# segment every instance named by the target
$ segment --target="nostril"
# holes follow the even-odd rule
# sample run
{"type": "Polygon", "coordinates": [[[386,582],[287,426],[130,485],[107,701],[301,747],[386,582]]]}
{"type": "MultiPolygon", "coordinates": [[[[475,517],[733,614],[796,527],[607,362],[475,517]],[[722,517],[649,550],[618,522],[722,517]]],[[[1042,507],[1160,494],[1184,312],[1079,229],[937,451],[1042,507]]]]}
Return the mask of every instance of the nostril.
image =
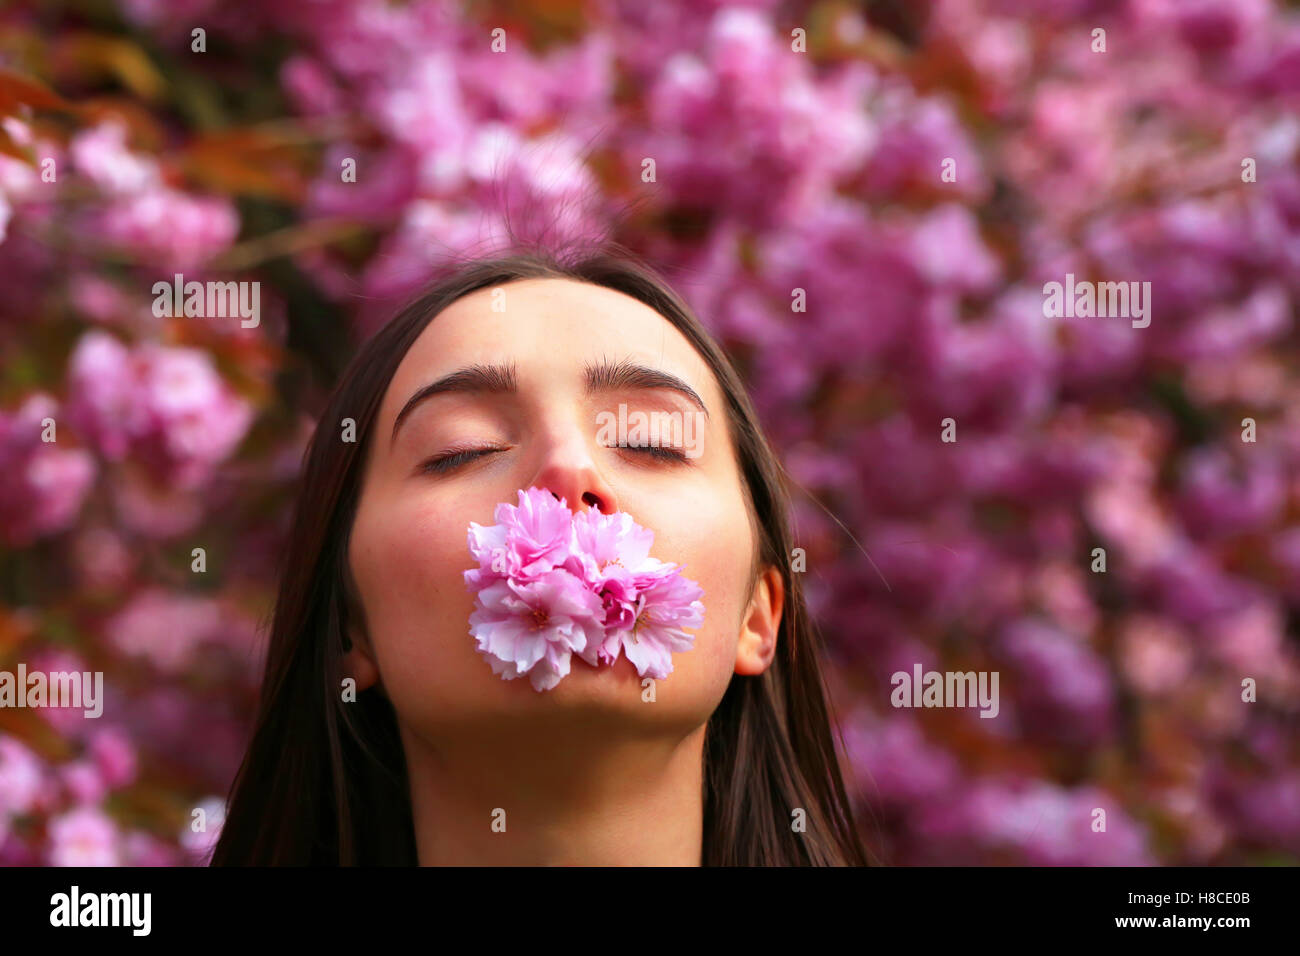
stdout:
{"type": "Polygon", "coordinates": [[[591,492],[583,493],[582,499],[583,503],[590,506],[594,505],[599,508],[600,504],[600,500],[591,492]]]}

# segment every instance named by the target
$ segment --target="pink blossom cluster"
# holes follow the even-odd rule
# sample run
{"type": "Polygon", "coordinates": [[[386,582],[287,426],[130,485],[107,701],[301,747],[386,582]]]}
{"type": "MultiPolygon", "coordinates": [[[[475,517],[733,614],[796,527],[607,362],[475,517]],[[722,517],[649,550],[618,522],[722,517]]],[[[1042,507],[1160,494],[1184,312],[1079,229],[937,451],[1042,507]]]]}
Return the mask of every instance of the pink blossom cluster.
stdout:
{"type": "Polygon", "coordinates": [[[157,475],[182,487],[197,487],[211,472],[213,467],[231,455],[251,424],[254,409],[221,378],[209,353],[201,349],[169,347],[150,342],[128,347],[107,331],[89,330],[79,341],[69,361],[70,418],[77,429],[111,462],[129,457],[151,468],[157,475]]]}
{"type": "MultiPolygon", "coordinates": [[[[13,201],[26,199],[36,195],[40,181],[39,173],[29,165],[12,156],[0,155],[0,243],[6,238],[9,223],[14,213],[13,201]]],[[[36,142],[29,125],[16,117],[0,117],[0,129],[12,142],[21,147],[33,147],[36,142]]]]}
{"type": "Polygon", "coordinates": [[[52,397],[44,393],[33,393],[12,415],[0,411],[0,469],[6,477],[0,485],[0,533],[10,545],[24,545],[53,532],[64,530],[74,522],[95,478],[96,469],[93,457],[85,450],[58,443],[58,405],[52,397]]]}
{"type": "Polygon", "coordinates": [[[107,727],[95,731],[84,744],[80,756],[57,765],[47,761],[17,738],[0,732],[0,865],[102,866],[172,866],[185,862],[181,854],[144,830],[124,828],[102,806],[108,796],[130,786],[138,776],[136,748],[121,728],[107,727]]]}
{"type": "Polygon", "coordinates": [[[471,522],[468,534],[469,549],[480,565],[463,574],[476,599],[469,630],[494,672],[507,681],[527,675],[536,691],[552,690],[569,672],[573,654],[591,666],[614,665],[622,652],[641,675],[663,680],[672,670],[671,654],[691,650],[695,637],[685,631],[703,623],[702,588],[682,575],[679,566],[650,557],[653,532],[638,525],[627,512],[604,514],[594,505],[573,514],[563,499],[533,486],[518,492],[519,504],[500,503],[495,510],[496,525],[484,526],[471,522]]]}
{"type": "Polygon", "coordinates": [[[90,207],[83,225],[89,235],[106,244],[129,251],[133,256],[166,269],[185,269],[202,265],[233,242],[239,231],[239,219],[231,203],[224,198],[193,195],[168,184],[156,160],[133,152],[127,147],[125,126],[109,119],[73,137],[69,151],[76,170],[102,192],[103,203],[90,207]]]}
{"type": "MultiPolygon", "coordinates": [[[[27,742],[27,732],[0,733],[0,866],[171,866],[203,863],[220,833],[224,807],[220,798],[192,796],[194,807],[205,809],[204,826],[197,827],[193,813],[182,806],[143,828],[121,822],[113,805],[132,801],[157,760],[195,780],[212,779],[213,783],[200,783],[201,793],[222,790],[221,775],[210,771],[238,758],[243,739],[231,727],[228,733],[219,710],[199,704],[193,693],[182,695],[160,688],[132,707],[117,686],[106,682],[105,717],[89,718],[78,707],[53,707],[24,712],[46,725],[27,742]],[[195,728],[204,726],[204,748],[193,747],[195,728]],[[51,740],[57,740],[57,756],[50,751],[51,740]]],[[[89,663],[78,654],[62,650],[37,649],[28,662],[30,670],[48,673],[85,671],[89,663]]],[[[184,625],[173,616],[170,625],[184,625]]]]}

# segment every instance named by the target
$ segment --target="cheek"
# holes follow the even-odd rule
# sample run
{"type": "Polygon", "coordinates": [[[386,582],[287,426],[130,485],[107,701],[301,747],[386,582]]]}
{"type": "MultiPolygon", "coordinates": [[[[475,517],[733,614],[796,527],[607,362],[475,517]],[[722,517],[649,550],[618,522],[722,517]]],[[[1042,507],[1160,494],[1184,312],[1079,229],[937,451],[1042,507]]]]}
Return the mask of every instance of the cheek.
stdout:
{"type": "Polygon", "coordinates": [[[655,557],[684,565],[683,574],[698,583],[703,590],[704,623],[696,632],[694,647],[690,652],[674,656],[675,678],[679,670],[701,693],[720,699],[734,671],[739,632],[744,610],[743,602],[749,585],[748,575],[754,542],[743,503],[720,500],[682,515],[665,518],[659,525],[652,553],[655,557]]]}
{"type": "Polygon", "coordinates": [[[412,706],[418,710],[448,697],[448,691],[474,678],[483,667],[467,628],[473,600],[463,581],[463,572],[473,565],[464,537],[467,524],[456,515],[440,513],[426,502],[419,507],[361,510],[354,525],[350,553],[354,573],[366,612],[369,634],[385,689],[400,714],[412,706]]]}

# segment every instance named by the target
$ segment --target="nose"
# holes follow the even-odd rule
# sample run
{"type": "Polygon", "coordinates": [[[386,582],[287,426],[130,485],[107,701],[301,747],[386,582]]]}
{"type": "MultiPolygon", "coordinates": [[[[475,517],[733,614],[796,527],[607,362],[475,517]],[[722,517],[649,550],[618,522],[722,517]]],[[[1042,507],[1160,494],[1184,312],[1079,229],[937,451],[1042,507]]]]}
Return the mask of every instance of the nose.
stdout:
{"type": "Polygon", "coordinates": [[[583,511],[593,504],[603,515],[618,511],[620,506],[613,488],[608,484],[593,458],[586,438],[578,427],[553,432],[545,440],[546,449],[543,459],[531,481],[532,486],[548,490],[558,499],[563,498],[572,512],[583,511]]]}

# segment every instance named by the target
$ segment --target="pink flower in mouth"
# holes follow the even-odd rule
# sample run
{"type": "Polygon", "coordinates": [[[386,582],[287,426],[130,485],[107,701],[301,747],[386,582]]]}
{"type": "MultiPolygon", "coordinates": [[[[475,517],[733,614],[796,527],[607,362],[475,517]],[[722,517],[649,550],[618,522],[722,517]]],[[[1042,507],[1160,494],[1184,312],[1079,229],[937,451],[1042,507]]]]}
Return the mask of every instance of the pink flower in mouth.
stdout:
{"type": "Polygon", "coordinates": [[[561,568],[546,573],[534,581],[517,581],[512,578],[497,580],[478,593],[479,608],[470,616],[470,633],[478,640],[478,650],[486,656],[495,673],[508,680],[529,674],[532,685],[538,691],[551,690],[570,670],[570,655],[602,637],[603,609],[599,598],[579,579],[561,568]]]}
{"type": "Polygon", "coordinates": [[[471,521],[469,529],[469,548],[480,563],[480,568],[466,580],[484,587],[496,579],[508,577],[517,580],[533,580],[566,562],[572,539],[571,516],[563,501],[546,492],[519,491],[519,505],[499,504],[495,510],[496,525],[485,527],[471,521]]]}
{"type": "Polygon", "coordinates": [[[661,564],[648,556],[653,540],[653,532],[639,527],[628,513],[622,512],[609,515],[602,514],[594,505],[572,517],[574,539],[573,560],[581,564],[589,581],[596,582],[608,569],[615,568],[630,572],[640,570],[649,565],[657,566],[661,564]]]}
{"type": "Polygon", "coordinates": [[[682,628],[698,628],[703,620],[702,589],[694,582],[678,574],[675,569],[669,573],[647,575],[638,585],[639,591],[633,624],[620,632],[624,653],[637,668],[639,675],[662,679],[672,671],[671,654],[691,649],[694,635],[687,634],[682,628]]]}
{"type": "Polygon", "coordinates": [[[464,572],[467,585],[476,595],[476,608],[470,618],[470,632],[495,673],[507,680],[528,674],[536,691],[550,690],[569,672],[573,653],[593,666],[612,665],[624,651],[641,676],[665,677],[672,671],[671,654],[691,649],[694,637],[682,629],[701,625],[703,618],[702,589],[680,573],[680,568],[649,556],[654,533],[640,526],[625,512],[603,515],[594,507],[574,515],[563,501],[543,489],[519,491],[519,505],[498,504],[495,514],[498,524],[486,527],[471,522],[467,542],[480,567],[464,572]]]}
{"type": "Polygon", "coordinates": [[[573,516],[574,545],[568,564],[569,568],[584,579],[592,590],[601,596],[606,615],[604,620],[606,632],[602,641],[587,648],[581,655],[590,665],[613,664],[617,659],[621,645],[621,632],[631,628],[636,619],[636,607],[639,592],[638,581],[647,580],[646,576],[673,568],[649,556],[654,533],[641,527],[625,512],[607,515],[593,506],[573,516]]]}

